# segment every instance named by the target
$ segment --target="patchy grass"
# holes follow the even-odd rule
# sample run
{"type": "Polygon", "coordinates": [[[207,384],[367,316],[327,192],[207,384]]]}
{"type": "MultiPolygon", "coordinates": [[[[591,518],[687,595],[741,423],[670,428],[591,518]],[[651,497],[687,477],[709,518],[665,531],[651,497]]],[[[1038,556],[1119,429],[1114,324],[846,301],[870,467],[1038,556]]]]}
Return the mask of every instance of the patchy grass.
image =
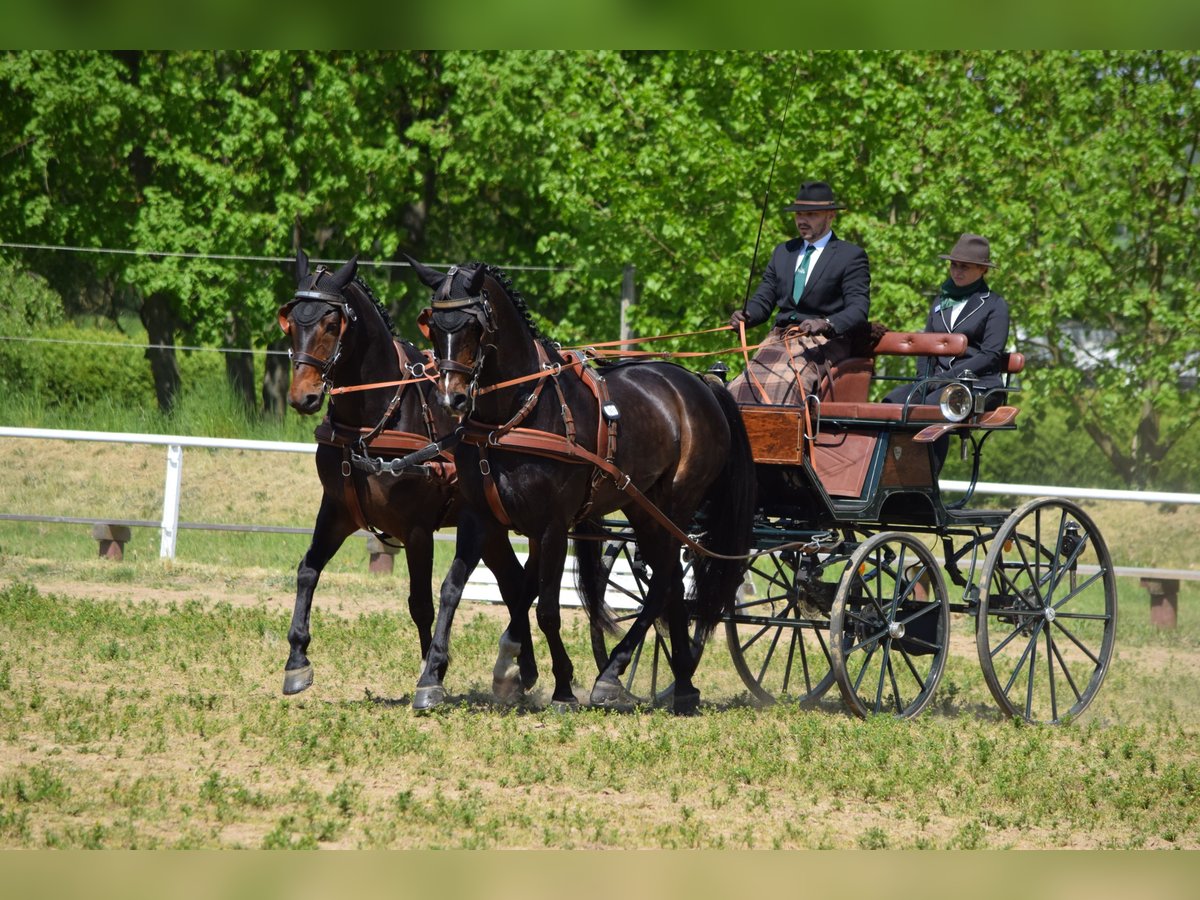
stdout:
{"type": "MultiPolygon", "coordinates": [[[[1084,721],[1062,728],[1034,728],[1003,720],[990,708],[974,659],[956,651],[936,707],[914,722],[851,719],[831,700],[815,711],[752,708],[728,674],[727,654],[712,647],[701,665],[702,716],[680,719],[662,712],[553,714],[543,684],[524,709],[499,708],[489,700],[491,662],[502,623],[490,608],[465,607],[455,636],[448,685],[455,701],[444,713],[418,718],[407,705],[418,667],[414,629],[403,612],[355,604],[380,583],[360,576],[340,576],[344,608],[313,614],[315,686],[293,699],[278,694],[291,601],[254,572],[228,585],[231,603],[217,589],[182,600],[208,573],[184,570],[162,575],[161,589],[107,583],[98,598],[77,583],[73,597],[9,580],[0,596],[0,847],[145,848],[272,847],[849,848],[1200,848],[1200,752],[1200,652],[1194,642],[1137,627],[1126,628],[1110,678],[1084,721]]],[[[568,614],[567,632],[583,693],[592,672],[582,619],[568,614]]]]}

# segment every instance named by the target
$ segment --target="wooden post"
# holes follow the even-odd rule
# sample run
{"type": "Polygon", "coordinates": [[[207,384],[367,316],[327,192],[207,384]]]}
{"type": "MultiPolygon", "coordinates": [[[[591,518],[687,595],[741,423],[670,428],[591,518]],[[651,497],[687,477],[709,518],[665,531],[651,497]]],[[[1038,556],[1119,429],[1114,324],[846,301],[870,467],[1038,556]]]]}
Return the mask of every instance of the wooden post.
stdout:
{"type": "Polygon", "coordinates": [[[1180,583],[1179,579],[1149,577],[1140,579],[1140,585],[1148,590],[1150,597],[1150,616],[1152,624],[1161,629],[1174,629],[1177,624],[1177,608],[1180,583]]]}
{"type": "MultiPolygon", "coordinates": [[[[624,268],[620,307],[619,340],[628,341],[632,336],[628,320],[629,308],[636,303],[635,278],[636,267],[629,263],[624,268]]],[[[630,349],[623,345],[622,350],[630,349]]]]}
{"type": "Polygon", "coordinates": [[[118,561],[123,561],[123,545],[131,539],[131,529],[127,526],[111,524],[94,524],[91,529],[91,537],[99,542],[99,557],[118,561]]]}
{"type": "Polygon", "coordinates": [[[402,548],[397,545],[390,545],[382,542],[375,534],[367,535],[366,541],[369,558],[369,573],[374,574],[389,574],[393,572],[394,566],[394,556],[402,548]]]}

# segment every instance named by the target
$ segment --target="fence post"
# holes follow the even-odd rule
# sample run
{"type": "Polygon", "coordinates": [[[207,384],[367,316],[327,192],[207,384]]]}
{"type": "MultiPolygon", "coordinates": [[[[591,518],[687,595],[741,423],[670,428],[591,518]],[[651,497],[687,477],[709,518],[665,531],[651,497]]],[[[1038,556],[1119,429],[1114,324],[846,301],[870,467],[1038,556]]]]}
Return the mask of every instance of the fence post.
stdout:
{"type": "Polygon", "coordinates": [[[394,556],[400,550],[400,546],[383,543],[375,534],[369,534],[366,539],[366,544],[369,556],[369,573],[374,574],[389,574],[393,572],[394,566],[394,556]]]}
{"type": "Polygon", "coordinates": [[[179,507],[182,473],[182,446],[171,443],[168,447],[162,521],[161,528],[160,558],[174,559],[179,517],[179,507]]]}
{"type": "Polygon", "coordinates": [[[1177,624],[1177,610],[1180,579],[1147,577],[1140,579],[1140,585],[1148,590],[1150,597],[1150,618],[1153,625],[1161,629],[1174,629],[1177,624]]]}
{"type": "Polygon", "coordinates": [[[620,317],[619,340],[626,341],[632,337],[628,320],[628,312],[630,307],[636,303],[635,280],[636,267],[632,264],[626,264],[624,270],[620,306],[620,317]]]}
{"type": "Polygon", "coordinates": [[[94,524],[91,529],[91,537],[99,542],[99,557],[119,561],[123,561],[123,547],[131,538],[131,530],[128,526],[113,524],[94,524]]]}

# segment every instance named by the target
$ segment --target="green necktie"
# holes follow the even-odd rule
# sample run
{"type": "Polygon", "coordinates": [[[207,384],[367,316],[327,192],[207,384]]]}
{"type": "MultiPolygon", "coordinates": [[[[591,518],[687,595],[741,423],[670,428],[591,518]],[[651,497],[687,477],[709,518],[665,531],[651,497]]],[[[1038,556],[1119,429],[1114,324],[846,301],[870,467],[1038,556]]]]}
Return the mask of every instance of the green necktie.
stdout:
{"type": "Polygon", "coordinates": [[[808,269],[812,254],[815,249],[814,245],[809,244],[803,254],[802,260],[796,271],[793,292],[793,301],[798,301],[803,293],[808,269]]]}

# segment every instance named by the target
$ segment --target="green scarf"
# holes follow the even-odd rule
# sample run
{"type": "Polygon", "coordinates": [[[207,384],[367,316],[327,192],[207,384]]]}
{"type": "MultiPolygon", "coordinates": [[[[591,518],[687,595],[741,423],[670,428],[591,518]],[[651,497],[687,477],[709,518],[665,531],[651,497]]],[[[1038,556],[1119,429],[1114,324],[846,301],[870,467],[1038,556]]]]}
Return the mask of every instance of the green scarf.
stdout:
{"type": "Polygon", "coordinates": [[[951,308],[964,300],[977,291],[986,290],[986,284],[983,276],[975,281],[959,288],[950,277],[940,286],[940,295],[937,309],[941,310],[951,308]]]}

